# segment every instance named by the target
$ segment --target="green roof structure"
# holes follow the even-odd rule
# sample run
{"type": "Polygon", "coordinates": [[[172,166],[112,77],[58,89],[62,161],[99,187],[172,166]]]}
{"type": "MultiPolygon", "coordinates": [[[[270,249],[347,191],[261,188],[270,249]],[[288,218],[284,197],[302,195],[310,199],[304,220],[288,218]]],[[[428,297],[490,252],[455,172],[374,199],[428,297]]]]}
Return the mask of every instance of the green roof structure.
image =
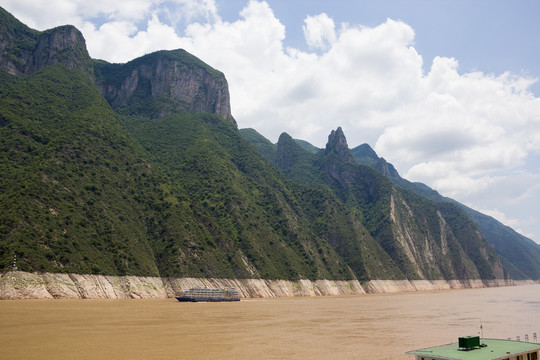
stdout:
{"type": "Polygon", "coordinates": [[[495,360],[499,359],[504,360],[539,360],[540,344],[535,343],[496,339],[483,339],[480,341],[475,341],[474,337],[467,337],[463,338],[459,338],[459,342],[450,344],[426,348],[407,352],[406,354],[415,355],[417,360],[495,360]],[[468,344],[472,344],[469,348],[468,344]]]}

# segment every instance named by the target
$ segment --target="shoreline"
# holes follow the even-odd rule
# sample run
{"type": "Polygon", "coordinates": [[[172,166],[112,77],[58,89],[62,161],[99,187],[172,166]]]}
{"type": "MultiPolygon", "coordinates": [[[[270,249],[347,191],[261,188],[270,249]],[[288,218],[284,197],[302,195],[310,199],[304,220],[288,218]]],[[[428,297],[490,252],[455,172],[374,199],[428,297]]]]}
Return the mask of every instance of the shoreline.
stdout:
{"type": "Polygon", "coordinates": [[[357,295],[444,290],[512,286],[531,284],[540,284],[540,280],[481,280],[477,279],[461,280],[372,280],[362,283],[357,280],[342,281],[338,280],[299,280],[295,281],[283,280],[196,278],[173,278],[93,275],[58,273],[31,273],[19,271],[10,271],[0,274],[0,300],[33,299],[105,299],[172,298],[186,289],[196,286],[213,288],[220,287],[232,287],[237,289],[242,299],[281,297],[314,296],[357,295]]]}

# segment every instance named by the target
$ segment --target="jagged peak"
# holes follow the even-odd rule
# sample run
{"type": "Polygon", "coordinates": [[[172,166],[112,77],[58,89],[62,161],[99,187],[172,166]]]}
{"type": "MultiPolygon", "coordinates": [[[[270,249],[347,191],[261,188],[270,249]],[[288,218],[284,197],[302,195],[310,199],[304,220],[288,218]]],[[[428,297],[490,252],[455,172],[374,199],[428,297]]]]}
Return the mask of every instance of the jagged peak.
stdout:
{"type": "Polygon", "coordinates": [[[27,73],[32,73],[44,67],[54,65],[60,63],[71,69],[78,68],[80,69],[91,78],[93,78],[93,68],[92,61],[87,50],[85,40],[81,32],[75,27],[71,25],[65,25],[44,31],[40,35],[36,47],[34,51],[32,60],[28,65],[25,71],[27,73]]]}
{"type": "Polygon", "coordinates": [[[353,156],[350,149],[348,147],[345,135],[341,127],[336,128],[338,129],[332,131],[328,138],[328,142],[326,146],[325,153],[327,155],[332,152],[335,152],[342,160],[353,163],[353,156]]]}

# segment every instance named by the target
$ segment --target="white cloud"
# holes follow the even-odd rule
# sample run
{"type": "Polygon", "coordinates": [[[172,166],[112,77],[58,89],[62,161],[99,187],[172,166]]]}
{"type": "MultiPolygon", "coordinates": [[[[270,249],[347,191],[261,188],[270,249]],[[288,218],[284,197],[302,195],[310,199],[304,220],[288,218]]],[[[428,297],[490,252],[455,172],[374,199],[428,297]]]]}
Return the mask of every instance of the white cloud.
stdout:
{"type": "Polygon", "coordinates": [[[408,24],[390,19],[375,27],[345,25],[335,26],[334,20],[324,13],[306,17],[303,28],[306,42],[313,52],[284,47],[285,28],[266,2],[250,0],[234,22],[221,21],[214,1],[176,0],[100,1],[66,0],[41,1],[29,0],[6,0],[4,7],[24,22],[39,29],[71,22],[83,31],[91,56],[115,62],[124,62],[154,50],[183,48],[225,73],[230,87],[232,111],[240,127],[253,127],[274,142],[283,131],[323,148],[330,130],[342,125],[351,147],[367,142],[409,179],[426,183],[442,193],[490,209],[497,208],[485,198],[511,206],[513,199],[524,201],[534,198],[540,200],[540,192],[534,182],[539,180],[538,169],[525,169],[528,159],[540,153],[540,100],[527,90],[536,80],[511,74],[459,73],[459,59],[436,57],[425,73],[423,60],[414,47],[415,32],[408,24]],[[184,28],[181,22],[194,21],[184,28]]]}
{"type": "Polygon", "coordinates": [[[316,49],[326,50],[336,41],[335,25],[333,19],[329,18],[327,14],[322,13],[315,16],[308,16],[305,20],[305,25],[303,26],[303,30],[306,41],[309,46],[316,49]]]}
{"type": "Polygon", "coordinates": [[[79,27],[83,25],[86,21],[93,21],[97,20],[105,22],[111,21],[115,22],[120,21],[124,21],[137,22],[145,19],[150,10],[160,2],[159,0],[152,1],[144,0],[118,0],[114,1],[106,0],[96,0],[92,1],[82,0],[4,0],[2,6],[17,17],[22,22],[31,27],[39,30],[43,30],[62,25],[70,24],[79,27]]]}

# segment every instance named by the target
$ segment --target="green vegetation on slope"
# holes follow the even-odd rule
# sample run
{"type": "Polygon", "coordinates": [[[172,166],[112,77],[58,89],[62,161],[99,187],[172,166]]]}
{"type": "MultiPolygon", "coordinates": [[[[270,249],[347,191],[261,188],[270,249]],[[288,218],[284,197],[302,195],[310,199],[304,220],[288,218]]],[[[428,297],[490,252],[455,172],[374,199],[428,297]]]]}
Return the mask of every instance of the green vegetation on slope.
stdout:
{"type": "Polygon", "coordinates": [[[82,72],[69,70],[62,66],[53,66],[20,80],[8,90],[0,100],[1,137],[0,142],[0,202],[2,210],[0,224],[0,256],[2,268],[7,268],[16,254],[20,270],[85,273],[158,275],[146,235],[144,207],[153,201],[149,196],[158,184],[149,164],[142,158],[111,110],[96,88],[82,72]]]}
{"type": "Polygon", "coordinates": [[[359,153],[376,168],[356,164],[341,129],[332,132],[325,151],[283,134],[276,147],[252,130],[239,132],[230,113],[225,76],[183,50],[156,52],[122,65],[90,60],[81,34],[69,25],[41,33],[32,31],[2,12],[0,16],[5,31],[0,34],[0,66],[13,73],[32,73],[18,77],[0,71],[0,206],[5,210],[0,216],[0,267],[8,270],[15,255],[21,270],[109,274],[286,279],[404,279],[502,278],[506,277],[496,254],[480,235],[477,228],[458,207],[437,204],[392,184],[387,177],[406,188],[409,183],[399,177],[392,165],[365,149],[359,153]],[[255,144],[260,154],[241,134],[255,144]]]}
{"type": "MultiPolygon", "coordinates": [[[[288,177],[296,181],[318,189],[335,197],[361,222],[363,231],[376,241],[378,247],[372,247],[381,259],[388,258],[397,271],[385,274],[386,278],[396,277],[414,279],[453,279],[506,277],[491,248],[478,234],[477,228],[463,212],[456,208],[442,207],[412,192],[394,186],[391,181],[373,168],[358,164],[353,161],[354,156],[360,157],[375,167],[386,168],[388,174],[397,174],[391,165],[378,158],[370,148],[357,148],[354,154],[348,149],[342,131],[339,129],[331,134],[326,150],[313,154],[305,150],[287,134],[282,134],[278,143],[274,163],[288,177]]],[[[349,231],[344,239],[349,242],[346,253],[350,254],[355,245],[362,244],[365,249],[365,239],[361,240],[352,233],[350,224],[339,228],[341,232],[349,231]]],[[[359,256],[366,268],[373,268],[373,262],[366,262],[365,257],[359,256]]],[[[344,256],[344,252],[337,250],[340,255],[344,256]]],[[[348,263],[352,264],[349,256],[348,263]]]]}
{"type": "MultiPolygon", "coordinates": [[[[397,171],[384,171],[385,167],[381,166],[385,161],[379,157],[366,143],[353,149],[352,153],[356,162],[373,167],[391,179],[394,184],[404,189],[410,190],[424,198],[439,203],[448,203],[439,207],[443,209],[453,209],[451,205],[459,207],[462,212],[451,211],[452,215],[459,213],[460,223],[464,224],[468,221],[464,217],[464,213],[476,223],[482,235],[489,243],[500,258],[504,267],[511,278],[516,280],[529,279],[540,279],[540,246],[489,216],[480,213],[463,205],[452,199],[442,196],[436,191],[421,183],[412,183],[400,177],[397,171]]],[[[465,245],[470,249],[475,249],[476,245],[483,249],[486,248],[481,244],[475,243],[475,246],[465,245]]],[[[494,254],[489,253],[488,259],[493,260],[494,254]]],[[[474,243],[476,238],[473,234],[470,240],[474,243]]],[[[462,227],[473,229],[469,224],[462,227]]],[[[394,167],[387,163],[387,167],[394,167]]]]}
{"type": "MultiPolygon", "coordinates": [[[[207,251],[178,257],[177,252],[185,252],[189,247],[181,237],[168,237],[170,247],[177,250],[162,255],[168,259],[177,258],[164,263],[207,263],[213,258],[223,259],[221,273],[226,276],[288,279],[305,278],[354,278],[347,266],[324,241],[313,233],[302,216],[295,185],[281,176],[271,165],[264,161],[251,145],[240,136],[234,124],[214,115],[179,112],[156,119],[127,115],[123,117],[134,138],[145,148],[151,161],[169,178],[173,187],[182,197],[173,201],[187,203],[208,235],[206,243],[198,244],[207,251]]],[[[161,272],[170,273],[171,269],[164,268],[161,272]]],[[[201,242],[198,238],[193,243],[201,242]]]]}

